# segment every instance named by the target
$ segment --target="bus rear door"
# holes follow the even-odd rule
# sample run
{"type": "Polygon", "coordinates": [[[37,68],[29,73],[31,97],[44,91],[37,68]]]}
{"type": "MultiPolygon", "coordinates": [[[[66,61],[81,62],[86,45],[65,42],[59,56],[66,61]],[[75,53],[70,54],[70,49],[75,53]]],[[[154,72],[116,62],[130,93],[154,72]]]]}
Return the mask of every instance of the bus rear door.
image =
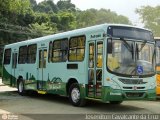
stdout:
{"type": "Polygon", "coordinates": [[[11,79],[10,83],[11,81],[10,85],[12,86],[16,86],[16,74],[17,70],[16,72],[17,68],[17,53],[18,52],[14,51],[12,53],[12,74],[11,79]]]}
{"type": "Polygon", "coordinates": [[[46,84],[45,79],[45,75],[44,77],[45,74],[44,73],[46,69],[46,65],[47,53],[47,49],[45,48],[40,48],[39,51],[39,57],[38,61],[39,59],[38,66],[38,82],[37,89],[40,90],[46,90],[46,87],[45,82],[46,84]]]}

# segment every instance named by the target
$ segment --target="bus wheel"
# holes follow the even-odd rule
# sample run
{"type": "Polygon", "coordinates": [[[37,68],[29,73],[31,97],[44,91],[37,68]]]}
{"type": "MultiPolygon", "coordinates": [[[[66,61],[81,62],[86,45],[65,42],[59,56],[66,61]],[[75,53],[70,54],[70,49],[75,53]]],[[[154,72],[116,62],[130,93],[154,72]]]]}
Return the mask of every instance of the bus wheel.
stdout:
{"type": "Polygon", "coordinates": [[[120,104],[124,101],[110,101],[110,104],[120,104]]]}
{"type": "Polygon", "coordinates": [[[25,93],[24,87],[24,83],[23,80],[20,80],[18,83],[18,87],[17,85],[18,89],[18,93],[23,96],[25,93]]]}
{"type": "Polygon", "coordinates": [[[85,99],[80,97],[81,95],[79,85],[76,83],[75,83],[71,85],[69,89],[69,99],[72,104],[72,105],[77,106],[84,106],[86,104],[86,100],[85,99]]]}

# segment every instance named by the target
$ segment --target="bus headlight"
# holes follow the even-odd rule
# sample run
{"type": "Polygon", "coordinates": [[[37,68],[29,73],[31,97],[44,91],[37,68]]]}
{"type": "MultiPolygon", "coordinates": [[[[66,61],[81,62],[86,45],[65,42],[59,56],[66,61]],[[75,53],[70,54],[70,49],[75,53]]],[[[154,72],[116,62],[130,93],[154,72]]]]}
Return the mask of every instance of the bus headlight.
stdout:
{"type": "Polygon", "coordinates": [[[119,89],[121,88],[117,85],[112,85],[112,88],[115,89],[119,89]]]}
{"type": "Polygon", "coordinates": [[[152,82],[149,87],[149,89],[154,89],[156,86],[154,82],[152,82]]]}
{"type": "Polygon", "coordinates": [[[112,80],[111,83],[111,87],[114,89],[121,89],[121,86],[120,88],[119,84],[112,80]]]}

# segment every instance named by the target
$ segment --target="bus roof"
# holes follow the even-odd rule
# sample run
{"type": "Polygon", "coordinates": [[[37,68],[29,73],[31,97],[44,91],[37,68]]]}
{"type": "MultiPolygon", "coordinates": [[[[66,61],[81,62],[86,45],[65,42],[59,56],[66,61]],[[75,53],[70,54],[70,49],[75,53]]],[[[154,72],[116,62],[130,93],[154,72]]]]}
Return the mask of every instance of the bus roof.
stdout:
{"type": "Polygon", "coordinates": [[[19,45],[32,44],[36,43],[40,41],[51,40],[54,38],[54,39],[58,38],[59,39],[69,36],[76,35],[74,34],[79,35],[85,34],[87,31],[91,31],[96,30],[94,31],[101,30],[107,30],[106,28],[109,26],[117,26],[130,27],[137,28],[150,31],[150,30],[143,28],[142,28],[135,26],[128,25],[122,24],[110,24],[104,23],[106,24],[102,24],[89,27],[78,29],[73,30],[65,32],[53,34],[54,35],[49,35],[33,39],[31,39],[19,42],[14,43],[6,45],[5,44],[5,48],[10,48],[8,47],[19,45]]]}

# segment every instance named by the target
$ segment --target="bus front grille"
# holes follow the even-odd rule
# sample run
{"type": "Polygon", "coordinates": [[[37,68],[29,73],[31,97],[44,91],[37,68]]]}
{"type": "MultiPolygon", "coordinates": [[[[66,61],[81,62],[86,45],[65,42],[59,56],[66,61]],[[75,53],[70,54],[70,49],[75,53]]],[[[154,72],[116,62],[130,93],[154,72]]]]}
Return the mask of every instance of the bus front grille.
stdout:
{"type": "MultiPolygon", "coordinates": [[[[135,87],[123,87],[123,89],[130,89],[133,90],[131,89],[135,90],[135,87]]],[[[141,89],[145,89],[145,87],[136,87],[136,90],[141,89]]]]}
{"type": "Polygon", "coordinates": [[[125,84],[146,84],[148,82],[143,82],[143,79],[127,79],[119,78],[119,82],[120,81],[125,84]]]}
{"type": "Polygon", "coordinates": [[[135,97],[143,97],[144,95],[144,93],[143,92],[137,93],[130,92],[126,92],[126,97],[130,98],[135,97]]]}

